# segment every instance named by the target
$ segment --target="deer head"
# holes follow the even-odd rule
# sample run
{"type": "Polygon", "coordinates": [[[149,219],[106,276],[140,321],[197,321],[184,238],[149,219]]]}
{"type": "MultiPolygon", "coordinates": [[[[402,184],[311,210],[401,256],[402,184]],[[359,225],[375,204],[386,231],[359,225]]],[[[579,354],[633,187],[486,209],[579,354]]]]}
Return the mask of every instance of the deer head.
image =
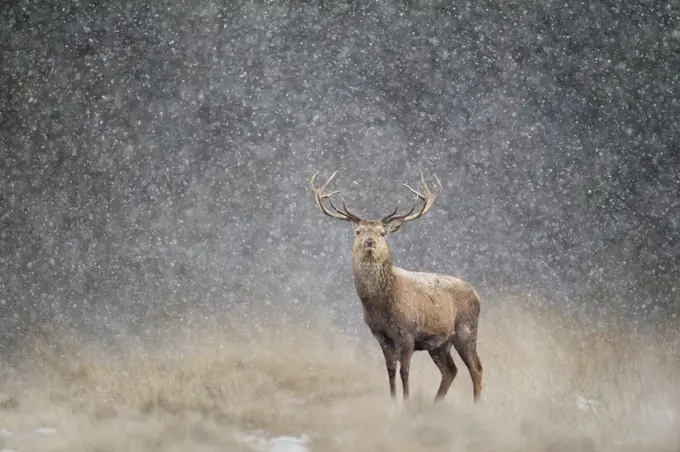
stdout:
{"type": "Polygon", "coordinates": [[[351,222],[355,235],[353,250],[353,255],[363,261],[382,260],[389,258],[390,254],[385,238],[386,235],[396,231],[405,223],[420,218],[429,211],[442,187],[439,177],[435,176],[438,186],[433,193],[427,185],[423,174],[420,170],[423,193],[418,192],[407,184],[402,184],[414,194],[422,203],[421,208],[416,211],[416,202],[408,212],[398,215],[398,205],[393,212],[379,219],[366,220],[361,218],[349,210],[343,200],[341,208],[337,208],[331,200],[331,196],[340,193],[341,189],[329,193],[325,193],[326,188],[337,173],[336,170],[322,187],[317,188],[314,183],[318,172],[313,175],[310,182],[315,195],[316,204],[323,213],[335,219],[351,222]],[[324,205],[324,201],[328,202],[330,209],[324,205]]]}

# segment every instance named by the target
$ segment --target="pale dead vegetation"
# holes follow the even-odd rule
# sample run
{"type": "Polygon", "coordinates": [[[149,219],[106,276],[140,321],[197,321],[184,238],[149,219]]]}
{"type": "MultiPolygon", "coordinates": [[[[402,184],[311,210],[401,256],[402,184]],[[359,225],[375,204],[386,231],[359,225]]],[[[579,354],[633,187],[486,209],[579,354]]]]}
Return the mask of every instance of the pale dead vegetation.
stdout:
{"type": "Polygon", "coordinates": [[[108,451],[251,450],[240,438],[258,430],[270,435],[309,435],[311,451],[533,451],[678,450],[680,420],[676,415],[680,400],[680,364],[677,351],[678,334],[671,330],[656,335],[636,333],[614,324],[592,329],[540,309],[528,300],[508,299],[489,301],[480,321],[479,352],[486,365],[486,392],[477,406],[469,399],[470,379],[459,378],[445,403],[431,406],[439,371],[424,355],[414,357],[410,406],[394,406],[386,394],[384,368],[379,348],[369,340],[343,337],[334,326],[317,320],[312,328],[271,322],[263,329],[242,319],[217,318],[166,325],[151,343],[123,337],[112,345],[86,342],[70,331],[36,339],[27,356],[15,366],[4,363],[0,375],[0,427],[12,431],[11,437],[0,434],[0,447],[20,451],[108,451]],[[42,437],[31,433],[36,427],[55,427],[56,434],[42,437]]]}

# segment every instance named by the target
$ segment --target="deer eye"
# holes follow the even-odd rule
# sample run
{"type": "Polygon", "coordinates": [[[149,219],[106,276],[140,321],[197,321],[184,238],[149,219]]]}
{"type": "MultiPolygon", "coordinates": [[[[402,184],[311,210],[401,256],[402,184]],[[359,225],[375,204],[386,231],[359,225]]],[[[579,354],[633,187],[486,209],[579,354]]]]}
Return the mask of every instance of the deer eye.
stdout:
{"type": "Polygon", "coordinates": [[[360,234],[360,232],[357,228],[357,230],[355,230],[355,234],[358,235],[360,234]]]}

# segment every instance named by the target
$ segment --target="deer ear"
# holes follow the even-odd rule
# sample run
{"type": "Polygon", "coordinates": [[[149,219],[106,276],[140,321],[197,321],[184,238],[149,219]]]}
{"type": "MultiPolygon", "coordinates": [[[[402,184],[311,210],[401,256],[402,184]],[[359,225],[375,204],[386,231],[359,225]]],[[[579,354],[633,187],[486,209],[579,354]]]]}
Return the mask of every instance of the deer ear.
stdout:
{"type": "Polygon", "coordinates": [[[384,227],[387,233],[391,233],[395,232],[400,229],[403,224],[404,224],[404,220],[402,219],[395,219],[384,223],[384,227]]]}

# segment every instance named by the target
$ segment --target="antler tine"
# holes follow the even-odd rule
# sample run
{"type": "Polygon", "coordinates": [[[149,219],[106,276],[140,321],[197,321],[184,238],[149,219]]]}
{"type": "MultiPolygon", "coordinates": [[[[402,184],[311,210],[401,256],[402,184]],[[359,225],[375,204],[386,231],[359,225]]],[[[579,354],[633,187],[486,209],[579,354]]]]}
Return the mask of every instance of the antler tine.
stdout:
{"type": "Polygon", "coordinates": [[[398,205],[392,213],[382,218],[381,221],[384,223],[391,221],[405,218],[413,213],[415,209],[416,205],[414,204],[410,210],[404,214],[398,215],[396,215],[398,210],[398,205]]]}
{"type": "Polygon", "coordinates": [[[339,214],[345,215],[350,219],[357,222],[362,221],[361,218],[356,215],[347,209],[344,199],[342,205],[342,210],[337,208],[333,203],[331,199],[327,197],[329,205],[335,210],[335,211],[341,213],[339,214]]]}
{"type": "Polygon", "coordinates": [[[336,170],[325,183],[321,187],[317,188],[314,184],[318,172],[314,173],[310,181],[313,190],[315,195],[315,201],[320,210],[325,214],[333,218],[346,221],[361,221],[361,219],[356,215],[348,211],[343,200],[343,210],[337,209],[330,198],[330,197],[335,194],[342,192],[342,190],[338,190],[325,194],[324,191],[328,185],[338,172],[336,170]],[[323,203],[323,199],[327,199],[332,210],[326,208],[323,203]]]}
{"type": "Polygon", "coordinates": [[[389,220],[398,213],[399,206],[397,205],[394,210],[394,211],[384,217],[381,218],[381,221],[384,222],[389,220]]]}
{"type": "Polygon", "coordinates": [[[411,187],[407,184],[402,184],[420,199],[424,202],[421,208],[418,212],[414,213],[415,207],[415,203],[410,212],[403,216],[398,217],[406,222],[414,220],[422,216],[429,211],[433,204],[442,187],[441,182],[438,177],[434,175],[438,185],[434,192],[431,191],[426,182],[422,170],[420,170],[421,180],[424,190],[424,194],[422,194],[411,187]]]}
{"type": "MultiPolygon", "coordinates": [[[[337,173],[337,171],[335,171],[327,180],[320,189],[321,192],[323,192],[335,176],[337,173]]],[[[318,172],[314,175],[318,174],[318,172]]]]}
{"type": "Polygon", "coordinates": [[[349,210],[346,205],[344,200],[343,198],[342,205],[342,206],[344,213],[351,217],[356,221],[362,221],[361,218],[349,210]]]}

